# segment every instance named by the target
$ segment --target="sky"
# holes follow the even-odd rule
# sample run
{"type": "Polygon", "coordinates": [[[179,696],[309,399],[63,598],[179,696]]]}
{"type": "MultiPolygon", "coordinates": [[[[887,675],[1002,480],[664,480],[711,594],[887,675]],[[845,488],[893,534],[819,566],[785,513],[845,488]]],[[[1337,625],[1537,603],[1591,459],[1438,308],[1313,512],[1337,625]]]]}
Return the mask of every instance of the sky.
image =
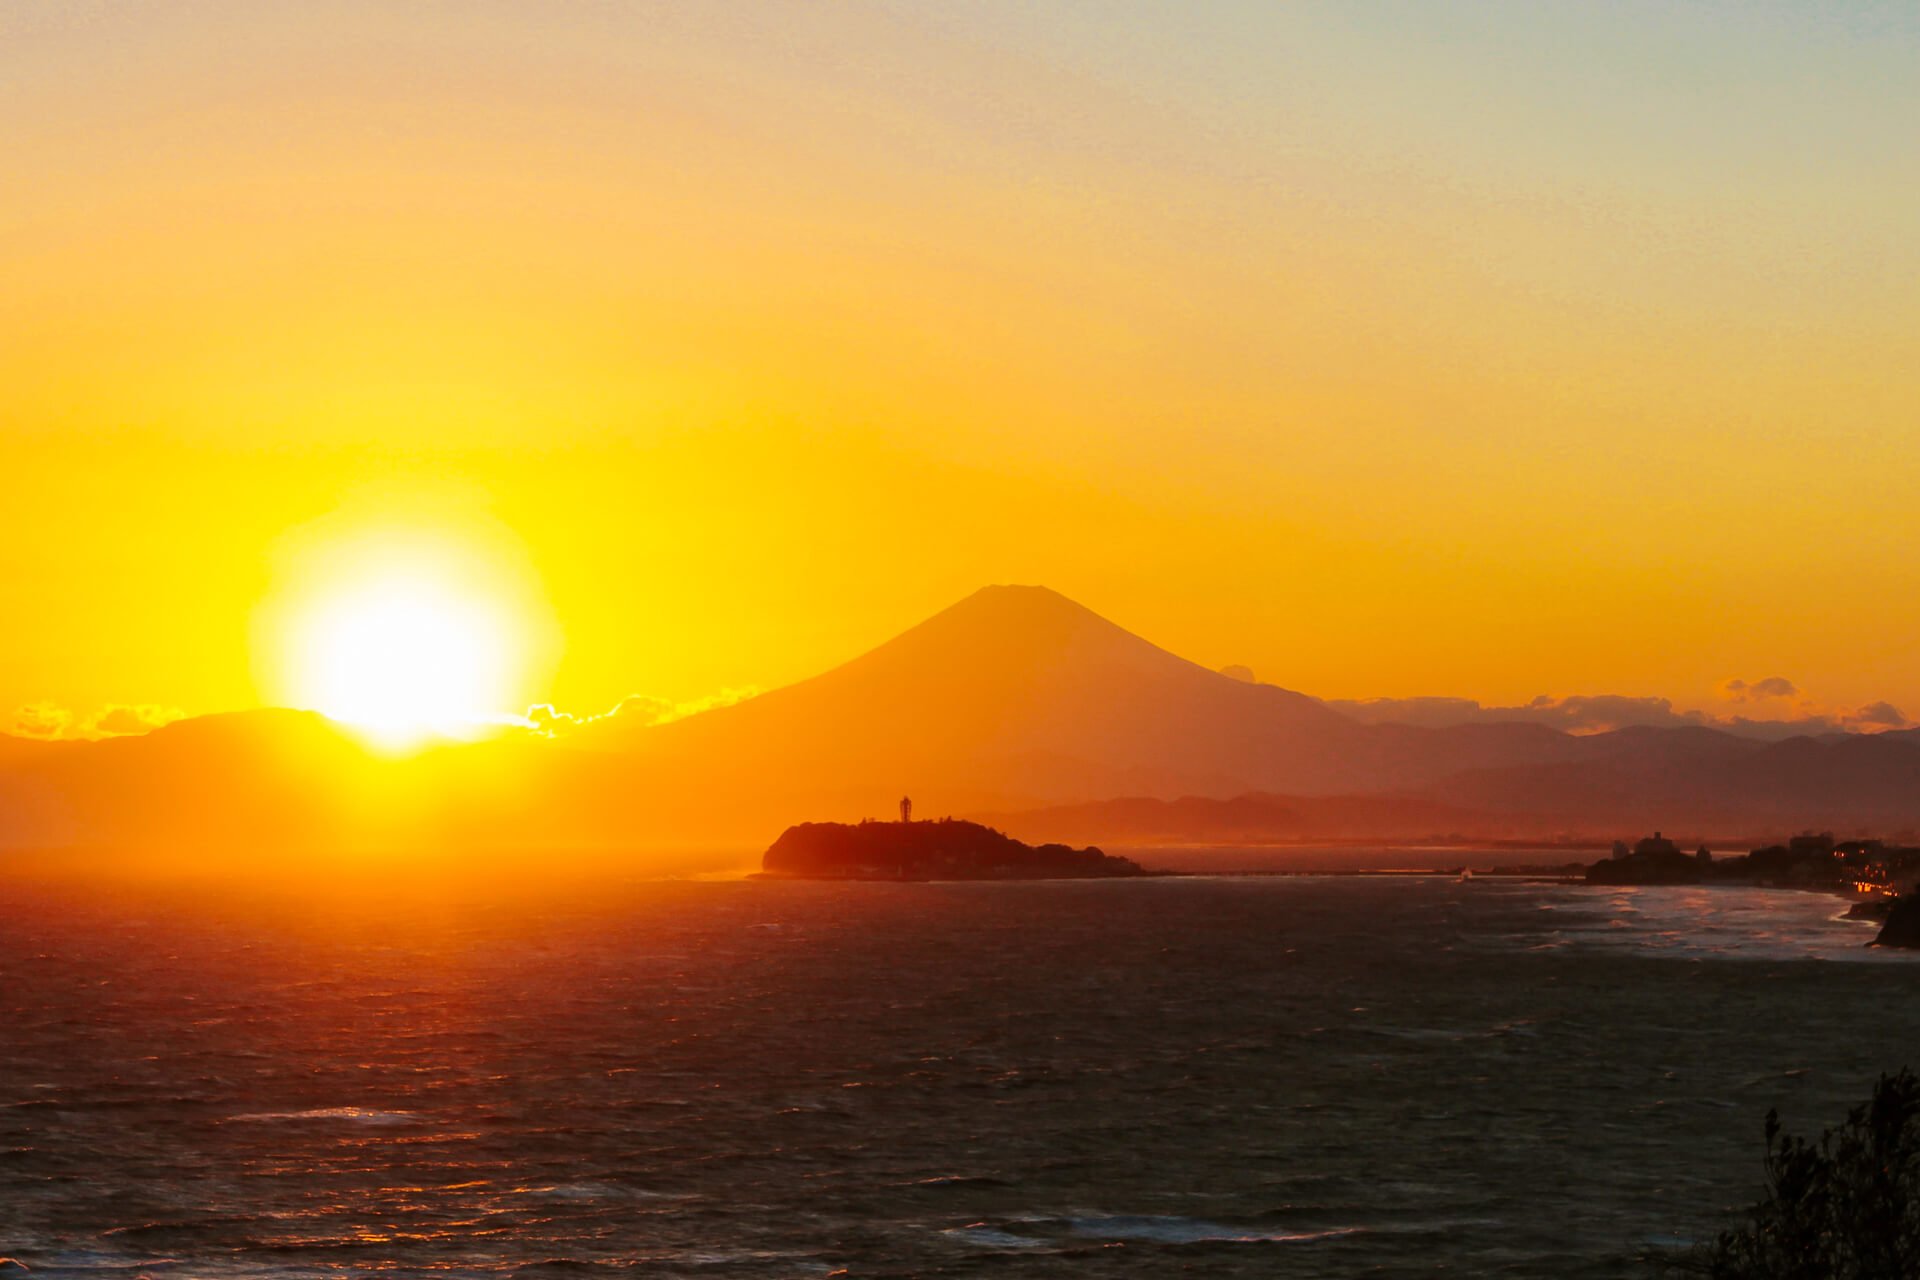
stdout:
{"type": "Polygon", "coordinates": [[[311,600],[418,548],[517,618],[517,659],[499,700],[592,712],[633,694],[687,703],[813,675],[990,582],[1044,583],[1182,655],[1330,698],[1664,696],[1683,708],[1755,707],[1750,689],[1778,678],[1806,710],[1887,702],[1918,714],[1920,388],[1920,10],[1898,3],[1338,3],[544,4],[14,1],[0,12],[0,577],[13,609],[0,635],[0,704],[94,717],[116,705],[203,712],[298,700],[286,628],[311,600]]]}

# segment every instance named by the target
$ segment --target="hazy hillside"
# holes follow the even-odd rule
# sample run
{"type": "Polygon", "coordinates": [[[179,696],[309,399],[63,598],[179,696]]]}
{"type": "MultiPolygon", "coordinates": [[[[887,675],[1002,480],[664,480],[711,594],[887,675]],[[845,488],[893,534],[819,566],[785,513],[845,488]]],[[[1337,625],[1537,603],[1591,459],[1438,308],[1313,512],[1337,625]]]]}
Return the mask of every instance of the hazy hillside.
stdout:
{"type": "Polygon", "coordinates": [[[1611,822],[1618,831],[1661,825],[1715,831],[1784,831],[1804,828],[1891,831],[1920,825],[1920,745],[1897,735],[1838,735],[1742,745],[1677,743],[1668,735],[1683,731],[1652,731],[1587,761],[1466,771],[1432,786],[1428,793],[1449,803],[1560,824],[1611,822]]]}
{"type": "Polygon", "coordinates": [[[1044,587],[989,587],[827,674],[729,706],[656,727],[606,719],[559,741],[526,735],[390,758],[371,751],[351,731],[310,713],[271,710],[184,720],[145,735],[78,744],[0,739],[0,846],[228,848],[266,859],[293,849],[442,847],[451,849],[756,850],[792,822],[890,815],[900,794],[913,794],[922,814],[1003,815],[1023,836],[1067,840],[1231,840],[1626,832],[1653,826],[1740,832],[1797,825],[1898,827],[1920,823],[1920,744],[1911,733],[1763,742],[1701,727],[1635,728],[1577,737],[1537,724],[1475,723],[1442,728],[1357,723],[1298,692],[1223,676],[1159,648],[1044,587]]]}

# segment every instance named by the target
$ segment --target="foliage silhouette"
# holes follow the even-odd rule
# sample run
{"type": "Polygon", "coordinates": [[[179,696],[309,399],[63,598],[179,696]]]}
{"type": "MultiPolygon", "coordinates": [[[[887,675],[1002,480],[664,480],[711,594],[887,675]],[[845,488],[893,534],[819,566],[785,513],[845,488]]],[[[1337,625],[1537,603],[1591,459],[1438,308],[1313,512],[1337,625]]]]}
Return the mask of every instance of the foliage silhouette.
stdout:
{"type": "Polygon", "coordinates": [[[1765,1122],[1767,1196],[1749,1211],[1747,1222],[1680,1262],[1677,1269],[1722,1280],[1888,1280],[1920,1276],[1920,1079],[1907,1067],[1894,1075],[1880,1077],[1870,1101],[1852,1109],[1841,1128],[1825,1132],[1817,1143],[1783,1132],[1777,1112],[1770,1111],[1765,1122]]]}

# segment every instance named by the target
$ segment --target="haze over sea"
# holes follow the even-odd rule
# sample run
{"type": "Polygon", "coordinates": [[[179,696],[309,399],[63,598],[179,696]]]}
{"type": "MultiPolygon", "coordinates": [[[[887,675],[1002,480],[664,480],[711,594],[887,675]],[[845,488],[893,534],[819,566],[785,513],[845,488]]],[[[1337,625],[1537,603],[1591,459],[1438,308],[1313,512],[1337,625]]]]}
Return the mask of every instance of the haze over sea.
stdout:
{"type": "Polygon", "coordinates": [[[1709,1231],[1758,1191],[1761,1119],[1771,1106],[1802,1130],[1831,1124],[1920,1038],[1912,959],[1865,949],[1871,933],[1823,895],[1736,889],[1593,889],[1570,884],[1319,876],[977,884],[601,882],[506,896],[461,888],[202,898],[183,888],[81,889],[53,882],[8,883],[0,962],[7,1046],[0,1074],[0,1249],[44,1276],[322,1277],[352,1274],[757,1276],[874,1275],[1620,1275],[1640,1253],[1709,1231]]]}

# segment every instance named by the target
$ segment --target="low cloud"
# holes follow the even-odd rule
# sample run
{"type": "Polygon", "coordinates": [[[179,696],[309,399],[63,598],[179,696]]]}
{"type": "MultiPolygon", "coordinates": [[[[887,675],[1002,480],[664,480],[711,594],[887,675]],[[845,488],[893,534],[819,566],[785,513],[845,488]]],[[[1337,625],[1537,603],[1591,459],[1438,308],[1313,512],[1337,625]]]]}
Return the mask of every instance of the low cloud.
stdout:
{"type": "Polygon", "coordinates": [[[582,722],[571,714],[559,711],[552,704],[537,704],[527,708],[526,717],[529,725],[535,730],[548,736],[558,736],[570,731],[582,722]]]}
{"type": "Polygon", "coordinates": [[[185,713],[179,709],[155,704],[111,704],[85,716],[53,703],[43,702],[17,708],[6,732],[44,740],[82,740],[142,734],[184,717],[185,713]]]}
{"type": "Polygon", "coordinates": [[[72,712],[53,704],[43,702],[16,708],[12,718],[10,732],[19,736],[44,739],[54,739],[66,736],[73,724],[72,712]]]}
{"type": "Polygon", "coordinates": [[[1882,700],[1856,709],[1822,707],[1782,677],[1753,682],[1730,681],[1721,687],[1725,692],[1737,687],[1745,695],[1731,700],[1772,706],[1787,713],[1770,719],[1741,715],[1718,716],[1704,711],[1678,709],[1667,698],[1618,695],[1541,696],[1519,706],[1489,706],[1472,699],[1445,697],[1326,701],[1327,706],[1363,723],[1397,723],[1436,728],[1467,724],[1528,722],[1575,734],[1589,734],[1631,727],[1675,728],[1703,727],[1766,740],[1836,733],[1868,733],[1916,727],[1898,708],[1882,700]],[[1790,708],[1778,706],[1787,699],[1798,699],[1790,708]]]}
{"type": "Polygon", "coordinates": [[[1635,726],[1670,728],[1714,724],[1713,719],[1702,712],[1677,710],[1666,698],[1616,695],[1575,695],[1557,698],[1543,695],[1521,706],[1488,706],[1471,699],[1440,697],[1327,702],[1332,708],[1366,723],[1398,723],[1437,727],[1474,723],[1517,722],[1540,724],[1568,733],[1594,733],[1635,726]]]}
{"type": "Polygon", "coordinates": [[[1893,705],[1884,701],[1878,701],[1846,714],[1843,719],[1847,726],[1857,730],[1902,729],[1911,727],[1912,723],[1893,705]]]}
{"type": "Polygon", "coordinates": [[[633,694],[623,699],[599,719],[619,717],[627,722],[648,725],[666,722],[677,717],[677,704],[671,701],[646,695],[633,694]]]}
{"type": "Polygon", "coordinates": [[[1780,676],[1774,676],[1751,682],[1736,678],[1727,680],[1721,686],[1722,695],[1729,701],[1740,702],[1755,702],[1798,697],[1801,691],[1792,681],[1780,676]]]}
{"type": "Polygon", "coordinates": [[[180,709],[150,704],[125,705],[115,704],[103,709],[88,721],[84,731],[90,736],[119,736],[143,734],[185,717],[180,709]]]}
{"type": "Polygon", "coordinates": [[[616,719],[628,726],[645,727],[670,722],[708,710],[733,704],[755,696],[761,691],[756,685],[725,689],[698,699],[677,701],[639,694],[629,695],[607,711],[595,714],[578,715],[558,709],[551,704],[540,704],[527,708],[526,719],[535,732],[548,737],[563,737],[587,727],[616,719]]]}
{"type": "Polygon", "coordinates": [[[1528,707],[1541,722],[1572,732],[1597,732],[1636,726],[1667,727],[1695,726],[1710,723],[1710,718],[1703,712],[1677,710],[1667,698],[1605,695],[1574,695],[1561,698],[1537,697],[1528,707]]]}
{"type": "Polygon", "coordinates": [[[683,718],[701,712],[731,705],[748,700],[759,695],[762,691],[757,685],[726,688],[698,699],[676,703],[672,713],[661,717],[662,721],[683,718]]]}

